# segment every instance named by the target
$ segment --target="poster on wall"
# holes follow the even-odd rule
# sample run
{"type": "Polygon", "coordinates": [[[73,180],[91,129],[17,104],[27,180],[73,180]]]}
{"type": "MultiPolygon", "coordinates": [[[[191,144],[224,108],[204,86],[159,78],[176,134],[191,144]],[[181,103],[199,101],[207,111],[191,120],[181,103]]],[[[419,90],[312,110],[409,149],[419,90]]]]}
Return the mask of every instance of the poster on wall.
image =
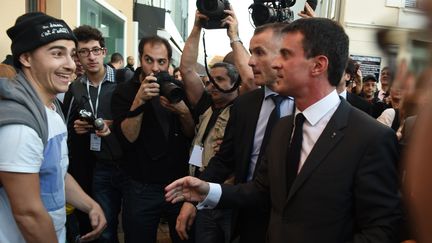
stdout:
{"type": "Polygon", "coordinates": [[[368,56],[356,55],[351,55],[351,58],[355,61],[360,65],[360,69],[362,73],[363,77],[367,75],[373,75],[379,80],[381,61],[381,57],[368,56]]]}

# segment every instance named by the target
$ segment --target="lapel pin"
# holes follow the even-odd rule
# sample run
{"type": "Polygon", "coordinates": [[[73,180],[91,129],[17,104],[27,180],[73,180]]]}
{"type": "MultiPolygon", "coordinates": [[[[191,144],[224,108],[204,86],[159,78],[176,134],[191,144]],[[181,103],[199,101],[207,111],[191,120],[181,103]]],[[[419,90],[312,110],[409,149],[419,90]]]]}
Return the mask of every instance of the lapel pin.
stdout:
{"type": "Polygon", "coordinates": [[[332,140],[336,135],[336,132],[333,132],[333,134],[331,136],[332,140]]]}

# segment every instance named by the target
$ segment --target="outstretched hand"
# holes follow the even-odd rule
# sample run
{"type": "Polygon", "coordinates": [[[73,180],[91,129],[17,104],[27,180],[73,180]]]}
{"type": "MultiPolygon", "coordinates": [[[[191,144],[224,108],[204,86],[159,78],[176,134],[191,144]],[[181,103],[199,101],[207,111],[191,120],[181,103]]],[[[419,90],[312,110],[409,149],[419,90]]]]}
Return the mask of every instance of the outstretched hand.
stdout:
{"type": "Polygon", "coordinates": [[[165,196],[167,202],[175,203],[184,201],[195,202],[201,202],[206,198],[209,191],[209,184],[206,182],[194,177],[188,176],[179,179],[173,182],[166,187],[165,188],[166,193],[165,196]]]}

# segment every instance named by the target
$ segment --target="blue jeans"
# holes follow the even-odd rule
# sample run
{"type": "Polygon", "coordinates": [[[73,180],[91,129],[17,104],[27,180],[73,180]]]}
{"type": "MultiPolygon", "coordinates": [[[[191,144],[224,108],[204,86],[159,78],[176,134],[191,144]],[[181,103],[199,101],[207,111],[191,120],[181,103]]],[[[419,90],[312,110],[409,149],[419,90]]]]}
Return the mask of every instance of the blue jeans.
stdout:
{"type": "Polygon", "coordinates": [[[195,243],[229,243],[231,236],[231,228],[232,210],[228,209],[216,209],[212,210],[198,210],[197,213],[195,223],[195,243]]]}
{"type": "Polygon", "coordinates": [[[118,218],[121,208],[124,186],[126,180],[124,175],[118,167],[113,165],[108,165],[100,163],[96,163],[93,179],[93,197],[100,205],[104,213],[107,220],[107,227],[101,235],[97,242],[104,243],[119,243],[117,232],[118,226],[118,218]]]}
{"type": "Polygon", "coordinates": [[[170,236],[173,243],[182,242],[189,242],[180,240],[176,231],[175,232],[176,219],[183,203],[172,204],[165,201],[164,192],[165,185],[153,184],[143,184],[137,181],[131,179],[129,180],[125,189],[123,209],[123,225],[126,243],[156,243],[157,239],[157,232],[161,216],[163,216],[167,219],[169,226],[170,236]]]}

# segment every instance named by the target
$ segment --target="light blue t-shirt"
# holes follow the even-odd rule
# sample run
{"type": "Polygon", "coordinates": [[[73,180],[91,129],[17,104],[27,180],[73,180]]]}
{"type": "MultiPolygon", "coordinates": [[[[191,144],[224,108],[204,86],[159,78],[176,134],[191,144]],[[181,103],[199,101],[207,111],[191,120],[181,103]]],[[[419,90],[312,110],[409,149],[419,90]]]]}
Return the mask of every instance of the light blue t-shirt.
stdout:
{"type": "MultiPolygon", "coordinates": [[[[46,108],[49,134],[47,143],[44,149],[42,141],[38,136],[35,130],[25,125],[8,125],[0,127],[0,171],[27,173],[39,173],[41,198],[44,205],[51,217],[54,225],[59,242],[65,242],[65,223],[66,219],[65,204],[65,192],[64,181],[68,165],[67,146],[67,129],[61,117],[53,110],[46,108]]],[[[0,187],[0,242],[9,242],[20,243],[25,241],[14,220],[9,203],[9,201],[3,187],[0,187]]]]}

